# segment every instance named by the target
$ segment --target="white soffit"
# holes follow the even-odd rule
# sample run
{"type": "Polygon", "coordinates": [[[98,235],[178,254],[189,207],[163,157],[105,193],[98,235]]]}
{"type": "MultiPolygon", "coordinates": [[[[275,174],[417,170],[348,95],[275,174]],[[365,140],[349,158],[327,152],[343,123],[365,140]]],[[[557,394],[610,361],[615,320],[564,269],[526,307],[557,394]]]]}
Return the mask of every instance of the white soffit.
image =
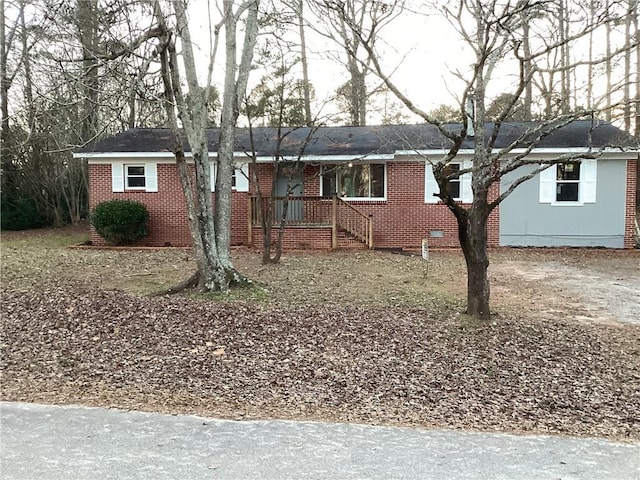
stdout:
{"type": "MultiPolygon", "coordinates": [[[[637,153],[639,150],[635,148],[614,148],[610,147],[600,148],[572,147],[566,148],[535,148],[531,150],[530,155],[548,155],[571,154],[591,153],[598,154],[617,154],[621,156],[628,156],[629,153],[637,153]]],[[[396,151],[396,155],[401,156],[412,156],[421,155],[425,156],[432,155],[447,155],[450,149],[431,149],[417,150],[400,150],[396,151]]],[[[513,154],[518,155],[527,151],[523,148],[517,148],[506,152],[505,155],[513,154]]],[[[474,155],[474,149],[460,149],[456,155],[474,155]]],[[[500,152],[503,149],[497,148],[493,148],[493,154],[500,152]]]]}
{"type": "MultiPolygon", "coordinates": [[[[298,161],[303,162],[315,162],[330,163],[352,161],[357,161],[365,163],[376,161],[384,161],[393,160],[396,156],[393,154],[372,154],[370,155],[314,155],[292,156],[281,156],[281,161],[286,162],[294,162],[298,161]]],[[[273,156],[258,156],[256,159],[257,163],[273,163],[273,156]]]]}
{"type": "MultiPolygon", "coordinates": [[[[445,156],[449,151],[445,149],[428,149],[424,150],[398,150],[393,154],[351,155],[320,155],[282,156],[282,162],[311,162],[328,163],[356,161],[365,163],[369,162],[394,160],[399,156],[445,156]]],[[[140,160],[156,160],[160,163],[175,163],[175,158],[173,152],[88,152],[86,153],[74,153],[72,158],[86,158],[91,164],[108,163],[115,159],[140,160]]],[[[565,154],[575,154],[592,153],[601,157],[627,159],[630,153],[638,153],[638,149],[625,149],[608,147],[603,149],[573,148],[545,148],[533,149],[528,156],[551,156],[565,154]]],[[[234,152],[235,163],[251,163],[252,159],[243,152],[234,152]]],[[[273,163],[273,156],[259,156],[255,158],[257,163],[273,163]]],[[[457,152],[457,156],[473,156],[474,150],[470,149],[462,149],[457,152]]],[[[526,149],[514,149],[505,154],[506,157],[523,153],[526,149]]],[[[213,160],[217,159],[217,152],[210,152],[209,157],[213,160]]],[[[192,152],[185,152],[185,157],[192,162],[192,152]]],[[[501,149],[495,149],[494,153],[499,152],[501,149]]]]}

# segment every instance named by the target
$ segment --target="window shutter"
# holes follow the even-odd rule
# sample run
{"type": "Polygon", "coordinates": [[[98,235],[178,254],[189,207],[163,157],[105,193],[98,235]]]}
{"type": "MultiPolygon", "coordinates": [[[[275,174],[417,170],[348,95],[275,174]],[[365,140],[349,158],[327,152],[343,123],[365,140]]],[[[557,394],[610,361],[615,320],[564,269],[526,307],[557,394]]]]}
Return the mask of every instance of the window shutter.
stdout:
{"type": "MultiPolygon", "coordinates": [[[[461,201],[464,203],[473,203],[473,194],[471,182],[472,178],[472,173],[471,172],[464,174],[460,177],[461,197],[461,201]]],[[[472,168],[473,165],[471,160],[465,160],[462,165],[462,169],[467,169],[472,168]]]]}
{"type": "Polygon", "coordinates": [[[124,162],[120,161],[116,161],[111,164],[112,170],[112,192],[124,192],[124,162]]]}
{"type": "Polygon", "coordinates": [[[248,179],[249,171],[249,166],[246,162],[239,167],[236,167],[236,191],[241,192],[249,192],[249,177],[248,179]]]}
{"type": "Polygon", "coordinates": [[[147,192],[158,192],[157,168],[157,164],[155,162],[145,163],[145,183],[147,192]]]}
{"type": "Polygon", "coordinates": [[[581,186],[583,190],[582,193],[582,203],[596,203],[597,163],[597,159],[588,159],[582,161],[582,167],[583,181],[581,186]]]}
{"type": "Polygon", "coordinates": [[[215,162],[210,162],[210,174],[211,192],[215,192],[216,177],[217,169],[217,163],[215,162]]]}
{"type": "Polygon", "coordinates": [[[539,177],[540,184],[539,191],[539,203],[552,203],[555,201],[556,187],[556,177],[557,165],[552,165],[540,172],[539,177]]]}
{"type": "Polygon", "coordinates": [[[437,203],[441,200],[437,195],[439,192],[439,187],[437,183],[433,174],[432,166],[428,161],[425,166],[425,203],[437,203]]]}

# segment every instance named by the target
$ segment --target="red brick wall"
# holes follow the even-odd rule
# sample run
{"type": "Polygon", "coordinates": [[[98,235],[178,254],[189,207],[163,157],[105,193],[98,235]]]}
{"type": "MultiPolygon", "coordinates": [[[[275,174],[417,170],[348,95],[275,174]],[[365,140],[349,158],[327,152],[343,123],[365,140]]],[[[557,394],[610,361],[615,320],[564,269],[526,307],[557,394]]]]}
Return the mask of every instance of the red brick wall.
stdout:
{"type": "MultiPolygon", "coordinates": [[[[283,250],[302,250],[306,249],[323,250],[327,250],[331,249],[332,239],[332,227],[322,226],[320,227],[289,227],[285,229],[285,233],[283,239],[283,250]]],[[[253,228],[253,248],[262,249],[263,234],[261,228],[253,228]]],[[[272,242],[274,245],[277,238],[277,232],[274,228],[272,232],[272,242]]]]}
{"type": "MultiPolygon", "coordinates": [[[[350,201],[349,203],[366,215],[373,215],[374,227],[374,247],[379,248],[419,248],[422,238],[428,237],[430,245],[436,247],[459,247],[457,223],[454,216],[444,204],[425,204],[424,199],[425,166],[417,162],[392,162],[387,164],[387,201],[350,201]],[[440,238],[429,236],[431,231],[441,231],[444,235],[440,238]]],[[[305,168],[304,195],[320,195],[319,166],[305,168]]],[[[499,239],[499,212],[497,208],[490,216],[488,225],[489,245],[497,247],[499,239]]],[[[258,168],[261,191],[266,195],[270,191],[272,166],[261,164],[258,168]]],[[[496,197],[500,187],[496,184],[490,193],[496,197]]],[[[294,230],[287,229],[286,237],[294,230]]],[[[291,233],[298,237],[301,233],[291,233]]],[[[254,240],[254,245],[261,245],[254,240]]],[[[330,246],[330,236],[328,240],[330,246]]]]}
{"type": "Polygon", "coordinates": [[[634,248],[636,239],[635,234],[636,198],[638,160],[627,160],[626,196],[625,225],[624,248],[634,248]]]}
{"type": "MultiPolygon", "coordinates": [[[[93,209],[99,202],[115,199],[123,199],[140,201],[145,204],[149,212],[149,235],[141,240],[138,244],[149,246],[187,246],[192,244],[187,222],[185,200],[177,173],[176,164],[158,164],[157,168],[158,180],[158,192],[127,191],[123,192],[112,192],[111,169],[111,164],[89,164],[89,172],[90,209],[93,209]]],[[[248,193],[233,191],[232,234],[231,242],[234,246],[246,243],[247,237],[247,223],[248,193]]],[[[97,245],[105,245],[104,241],[91,227],[90,234],[90,240],[97,245]]]]}
{"type": "MultiPolygon", "coordinates": [[[[424,204],[424,165],[417,162],[390,162],[387,167],[387,201],[362,201],[350,203],[367,215],[373,215],[374,227],[374,244],[376,248],[418,248],[422,238],[428,237],[431,247],[458,247],[457,226],[454,216],[444,204],[424,204]],[[442,238],[430,237],[432,231],[443,232],[442,238]]],[[[111,192],[111,165],[91,164],[90,168],[90,204],[91,208],[101,201],[118,198],[137,200],[146,204],[150,214],[149,229],[150,234],[139,243],[143,245],[160,246],[167,245],[182,246],[191,244],[185,210],[185,204],[175,165],[158,164],[158,192],[152,193],[133,191],[121,193],[111,192]]],[[[331,228],[305,228],[287,228],[285,236],[285,249],[328,248],[331,244],[331,228]]],[[[233,192],[232,230],[232,245],[247,244],[248,193],[233,192]]],[[[320,195],[319,166],[308,166],[305,170],[304,195],[320,195]]],[[[260,187],[265,195],[271,191],[272,164],[259,164],[251,168],[257,168],[260,187]]],[[[498,245],[499,213],[497,209],[489,217],[489,245],[498,245]]],[[[253,228],[253,244],[258,247],[262,242],[260,228],[253,228]]],[[[99,245],[105,242],[91,229],[91,240],[99,245]]],[[[498,194],[497,184],[492,194],[498,194]]]]}
{"type": "MultiPolygon", "coordinates": [[[[374,244],[376,248],[418,248],[422,238],[428,237],[431,247],[458,247],[457,226],[454,216],[444,204],[424,204],[424,165],[417,162],[392,162],[387,165],[387,201],[364,201],[349,202],[365,214],[374,216],[374,244]],[[434,231],[442,232],[442,238],[429,236],[434,231]]],[[[141,201],[146,204],[150,214],[149,235],[141,241],[139,245],[161,246],[165,245],[182,246],[191,244],[185,210],[185,204],[175,164],[158,164],[158,192],[152,193],[133,191],[118,193],[112,192],[110,164],[89,164],[90,207],[108,199],[128,199],[141,201]]],[[[327,248],[331,245],[331,229],[325,227],[311,228],[294,227],[286,229],[284,249],[327,248]]],[[[637,160],[629,160],[627,164],[627,205],[625,215],[625,248],[633,248],[635,241],[634,228],[637,160]]],[[[232,245],[246,244],[248,231],[247,221],[249,194],[242,192],[233,192],[232,245]]],[[[320,194],[319,166],[306,166],[304,194],[312,196],[320,194]]],[[[271,191],[272,164],[259,164],[251,168],[257,168],[260,185],[264,195],[271,191]]],[[[499,242],[499,210],[495,209],[489,217],[488,228],[489,245],[497,246],[499,242]]],[[[262,242],[260,228],[253,228],[253,245],[260,246],[262,242]]],[[[97,246],[105,243],[92,228],[91,239],[97,246]]],[[[498,193],[499,187],[496,183],[490,194],[494,198],[498,193]]]]}

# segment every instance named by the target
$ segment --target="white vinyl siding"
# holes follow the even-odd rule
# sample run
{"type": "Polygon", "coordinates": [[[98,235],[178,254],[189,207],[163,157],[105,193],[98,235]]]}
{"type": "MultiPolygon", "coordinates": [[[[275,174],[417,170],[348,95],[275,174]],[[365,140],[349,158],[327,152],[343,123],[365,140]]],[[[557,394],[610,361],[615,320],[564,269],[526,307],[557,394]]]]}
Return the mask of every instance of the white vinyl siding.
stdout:
{"type": "MultiPolygon", "coordinates": [[[[433,174],[432,165],[427,162],[425,168],[425,203],[430,203],[434,204],[441,201],[437,195],[439,194],[439,187],[433,174]]],[[[471,183],[472,176],[470,172],[464,174],[459,177],[460,182],[460,196],[453,199],[465,203],[472,203],[473,199],[473,195],[471,183]]],[[[471,168],[472,163],[469,159],[462,162],[452,162],[451,165],[459,165],[461,170],[471,168]]]]}

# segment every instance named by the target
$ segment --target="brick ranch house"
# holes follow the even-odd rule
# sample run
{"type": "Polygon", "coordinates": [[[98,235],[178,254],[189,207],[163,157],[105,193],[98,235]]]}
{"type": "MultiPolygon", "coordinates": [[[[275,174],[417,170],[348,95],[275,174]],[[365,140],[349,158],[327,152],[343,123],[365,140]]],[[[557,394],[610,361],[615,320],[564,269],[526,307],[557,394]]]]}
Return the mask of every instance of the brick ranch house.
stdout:
{"type": "MultiPolygon", "coordinates": [[[[289,193],[284,249],[327,249],[358,245],[364,248],[413,249],[426,237],[432,247],[458,247],[456,221],[446,206],[434,195],[438,190],[430,165],[442,158],[449,142],[431,125],[302,128],[286,130],[280,149],[280,174],[274,183],[278,199],[273,213],[281,212],[288,181],[295,187],[289,193]]],[[[638,149],[634,139],[607,122],[577,121],[544,138],[527,154],[529,158],[544,160],[564,154],[586,152],[590,147],[602,153],[595,159],[568,162],[552,166],[518,187],[491,215],[488,228],[490,246],[560,246],[632,248],[635,242],[634,226],[638,149]]],[[[130,129],[73,155],[88,160],[90,207],[109,199],[130,199],[145,203],[150,215],[149,234],[139,245],[157,246],[190,246],[185,206],[172,150],[172,136],[169,129],[130,129]]],[[[271,192],[277,128],[254,128],[253,145],[247,129],[237,130],[232,202],[232,244],[260,247],[262,243],[255,184],[249,181],[255,172],[263,196],[271,192]]],[[[536,124],[520,122],[502,125],[495,150],[511,144],[536,124]]],[[[469,173],[450,185],[463,205],[473,200],[469,173]]],[[[471,165],[473,140],[466,139],[452,169],[466,168],[471,165]]],[[[513,180],[535,167],[527,165],[504,177],[492,195],[507,188],[513,180]]],[[[214,178],[215,174],[218,131],[207,131],[214,178]]],[[[105,243],[92,228],[90,241],[99,246],[105,243]]],[[[524,152],[528,145],[524,140],[510,155],[524,152]]],[[[494,126],[488,123],[486,139],[494,126]]],[[[459,131],[460,125],[451,125],[452,131],[459,131]]]]}

